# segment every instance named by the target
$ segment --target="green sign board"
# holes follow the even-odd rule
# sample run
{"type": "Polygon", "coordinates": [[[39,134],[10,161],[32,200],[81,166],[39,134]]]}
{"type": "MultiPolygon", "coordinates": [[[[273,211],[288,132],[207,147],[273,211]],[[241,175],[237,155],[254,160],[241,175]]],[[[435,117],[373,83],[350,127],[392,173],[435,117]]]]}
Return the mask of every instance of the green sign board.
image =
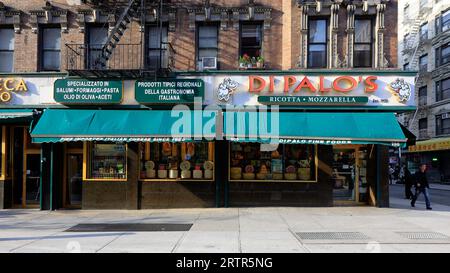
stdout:
{"type": "Polygon", "coordinates": [[[199,79],[174,79],[172,80],[150,81],[136,81],[135,86],[135,98],[139,103],[148,104],[180,104],[194,103],[194,97],[203,97],[205,88],[204,81],[199,79]]]}
{"type": "Polygon", "coordinates": [[[356,96],[258,96],[258,102],[264,104],[290,104],[294,105],[303,104],[322,104],[326,105],[335,104],[368,104],[368,97],[356,96]]]}
{"type": "Polygon", "coordinates": [[[54,101],[64,104],[117,104],[121,103],[123,95],[123,85],[122,81],[112,80],[93,80],[71,79],[57,79],[54,84],[54,101]]]}

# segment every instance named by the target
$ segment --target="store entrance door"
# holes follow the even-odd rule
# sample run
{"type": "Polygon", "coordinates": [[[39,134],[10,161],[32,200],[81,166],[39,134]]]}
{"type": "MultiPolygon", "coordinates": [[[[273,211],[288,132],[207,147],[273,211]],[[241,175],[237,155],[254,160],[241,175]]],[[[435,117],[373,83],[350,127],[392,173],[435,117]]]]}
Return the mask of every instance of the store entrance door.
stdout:
{"type": "Polygon", "coordinates": [[[65,143],[65,150],[64,181],[64,185],[63,190],[64,194],[63,199],[64,207],[70,209],[77,209],[81,208],[82,196],[82,176],[83,156],[82,143],[65,143]]]}
{"type": "Polygon", "coordinates": [[[357,185],[356,181],[358,181],[357,160],[356,153],[357,155],[357,148],[349,147],[334,147],[333,150],[332,178],[333,188],[333,199],[335,203],[344,202],[355,202],[360,199],[358,197],[357,185]]]}

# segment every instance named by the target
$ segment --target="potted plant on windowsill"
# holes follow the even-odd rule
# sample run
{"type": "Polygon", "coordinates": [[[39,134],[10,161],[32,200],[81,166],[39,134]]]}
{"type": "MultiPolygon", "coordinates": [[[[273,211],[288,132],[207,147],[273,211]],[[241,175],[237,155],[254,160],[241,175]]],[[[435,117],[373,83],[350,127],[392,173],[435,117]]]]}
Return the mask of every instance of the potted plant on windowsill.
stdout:
{"type": "Polygon", "coordinates": [[[244,55],[239,57],[239,68],[242,69],[247,69],[251,64],[251,60],[249,56],[250,55],[245,54],[244,55]]]}
{"type": "Polygon", "coordinates": [[[256,67],[259,68],[264,68],[264,58],[262,56],[258,56],[257,58],[256,67]]]}

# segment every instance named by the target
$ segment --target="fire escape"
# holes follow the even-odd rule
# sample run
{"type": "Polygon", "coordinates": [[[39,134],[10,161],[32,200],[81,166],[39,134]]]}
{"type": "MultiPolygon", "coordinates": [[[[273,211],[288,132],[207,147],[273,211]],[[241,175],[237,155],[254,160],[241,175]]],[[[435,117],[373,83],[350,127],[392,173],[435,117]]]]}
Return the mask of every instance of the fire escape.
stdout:
{"type": "Polygon", "coordinates": [[[169,0],[85,0],[83,2],[96,10],[107,11],[114,14],[115,18],[119,18],[112,29],[107,23],[104,27],[108,29],[108,35],[105,42],[101,44],[91,44],[87,43],[79,44],[66,44],[67,68],[69,76],[79,76],[85,78],[129,78],[152,77],[166,76],[172,71],[175,52],[170,44],[162,40],[162,15],[164,8],[169,0]],[[145,31],[146,21],[146,16],[150,11],[157,19],[156,24],[160,27],[159,48],[159,60],[152,56],[151,62],[147,52],[147,44],[145,31]],[[127,43],[121,42],[122,38],[128,31],[132,31],[134,35],[140,31],[140,41],[137,43],[127,43]],[[140,23],[140,29],[131,29],[131,25],[133,21],[140,23]]]}

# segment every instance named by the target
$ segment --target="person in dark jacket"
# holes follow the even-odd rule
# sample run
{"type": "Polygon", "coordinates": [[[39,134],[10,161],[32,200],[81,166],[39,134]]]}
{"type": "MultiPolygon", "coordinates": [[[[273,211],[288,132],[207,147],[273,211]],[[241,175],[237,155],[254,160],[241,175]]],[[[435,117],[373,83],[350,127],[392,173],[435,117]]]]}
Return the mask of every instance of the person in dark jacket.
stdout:
{"type": "Polygon", "coordinates": [[[415,195],[413,195],[411,203],[411,207],[415,207],[415,203],[420,194],[423,193],[425,198],[426,206],[427,210],[431,210],[430,198],[429,193],[429,184],[426,175],[426,164],[421,164],[418,171],[415,174],[414,180],[415,186],[415,195]]]}
{"type": "Polygon", "coordinates": [[[413,178],[410,172],[406,166],[403,166],[403,173],[405,188],[405,197],[406,199],[410,199],[412,198],[414,194],[413,194],[411,189],[414,183],[413,182],[413,178]]]}

